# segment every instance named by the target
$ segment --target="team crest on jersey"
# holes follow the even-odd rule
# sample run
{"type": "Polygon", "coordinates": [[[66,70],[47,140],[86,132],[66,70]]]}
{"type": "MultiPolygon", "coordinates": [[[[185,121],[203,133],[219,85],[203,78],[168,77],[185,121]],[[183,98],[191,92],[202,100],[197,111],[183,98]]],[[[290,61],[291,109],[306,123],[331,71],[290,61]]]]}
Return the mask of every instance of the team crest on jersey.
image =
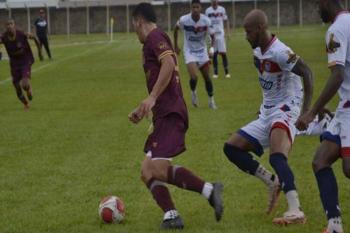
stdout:
{"type": "Polygon", "coordinates": [[[287,64],[296,63],[298,59],[298,55],[290,51],[287,51],[288,57],[287,64]]]}
{"type": "Polygon", "coordinates": [[[269,72],[271,69],[271,63],[268,61],[266,61],[264,65],[264,70],[265,70],[269,72]]]}
{"type": "Polygon", "coordinates": [[[339,42],[338,42],[334,39],[334,35],[333,32],[330,36],[329,43],[327,45],[326,50],[327,48],[327,53],[335,53],[340,46],[341,46],[339,42]]]}
{"type": "Polygon", "coordinates": [[[158,49],[165,50],[163,49],[167,48],[167,46],[165,42],[160,42],[158,46],[160,48],[158,49]]]}

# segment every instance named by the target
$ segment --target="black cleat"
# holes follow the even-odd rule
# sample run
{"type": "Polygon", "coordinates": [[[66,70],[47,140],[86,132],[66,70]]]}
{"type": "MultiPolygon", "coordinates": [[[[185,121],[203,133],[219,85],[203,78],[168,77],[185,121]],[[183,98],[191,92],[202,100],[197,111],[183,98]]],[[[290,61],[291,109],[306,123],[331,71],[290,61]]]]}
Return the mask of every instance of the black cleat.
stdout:
{"type": "Polygon", "coordinates": [[[213,207],[215,211],[215,215],[216,221],[220,221],[223,213],[223,203],[222,198],[223,188],[223,184],[219,183],[213,183],[213,190],[209,198],[209,204],[213,207]]]}
{"type": "Polygon", "coordinates": [[[160,227],[162,229],[179,229],[179,230],[184,228],[184,225],[182,220],[180,216],[178,216],[172,219],[167,219],[163,221],[160,227]]]}

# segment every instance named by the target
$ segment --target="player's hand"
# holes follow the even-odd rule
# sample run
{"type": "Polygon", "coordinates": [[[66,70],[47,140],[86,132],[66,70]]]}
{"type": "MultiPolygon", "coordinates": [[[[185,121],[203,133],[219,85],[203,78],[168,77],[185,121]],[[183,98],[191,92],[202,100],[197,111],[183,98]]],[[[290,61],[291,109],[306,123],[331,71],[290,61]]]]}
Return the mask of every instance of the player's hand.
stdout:
{"type": "Polygon", "coordinates": [[[176,45],[174,49],[177,55],[179,55],[181,51],[181,49],[177,46],[176,45]]]}
{"type": "Polygon", "coordinates": [[[148,116],[155,104],[156,100],[156,98],[150,95],[145,99],[142,101],[139,107],[138,116],[141,118],[148,116]]]}
{"type": "Polygon", "coordinates": [[[135,124],[139,123],[142,119],[143,118],[139,118],[137,112],[138,112],[138,108],[137,108],[134,110],[130,113],[129,113],[128,117],[131,122],[135,124]]]}
{"type": "Polygon", "coordinates": [[[213,47],[210,47],[209,52],[209,56],[211,59],[214,55],[214,51],[215,52],[213,47]]]}
{"type": "Polygon", "coordinates": [[[296,128],[301,131],[303,131],[307,129],[309,124],[310,123],[314,120],[315,116],[314,112],[308,111],[306,112],[300,116],[299,117],[295,124],[296,128]]]}

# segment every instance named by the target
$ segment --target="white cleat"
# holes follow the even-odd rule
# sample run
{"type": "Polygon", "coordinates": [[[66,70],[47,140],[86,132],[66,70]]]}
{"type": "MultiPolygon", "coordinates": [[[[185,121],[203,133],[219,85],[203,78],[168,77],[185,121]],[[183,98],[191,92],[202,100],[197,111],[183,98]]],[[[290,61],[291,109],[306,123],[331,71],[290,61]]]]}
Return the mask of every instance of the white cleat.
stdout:
{"type": "Polygon", "coordinates": [[[214,110],[218,109],[217,108],[216,104],[215,103],[214,97],[210,97],[209,100],[209,105],[208,103],[209,107],[210,108],[214,110]]]}
{"type": "Polygon", "coordinates": [[[279,198],[281,190],[280,184],[278,179],[276,175],[275,178],[275,180],[273,184],[268,186],[268,190],[269,200],[268,209],[267,207],[266,213],[269,214],[275,209],[278,203],[279,198]]]}
{"type": "Polygon", "coordinates": [[[226,74],[225,77],[226,78],[231,78],[231,75],[230,74],[226,74]]]}
{"type": "Polygon", "coordinates": [[[214,74],[213,77],[213,79],[218,79],[219,76],[216,74],[214,74]]]}
{"type": "Polygon", "coordinates": [[[197,95],[195,91],[193,91],[191,95],[192,104],[194,107],[198,107],[199,106],[198,99],[197,95]]]}
{"type": "Polygon", "coordinates": [[[304,213],[300,210],[289,210],[283,214],[283,217],[276,218],[273,220],[273,224],[278,225],[283,225],[285,226],[291,224],[305,224],[306,222],[306,218],[304,213]]]}

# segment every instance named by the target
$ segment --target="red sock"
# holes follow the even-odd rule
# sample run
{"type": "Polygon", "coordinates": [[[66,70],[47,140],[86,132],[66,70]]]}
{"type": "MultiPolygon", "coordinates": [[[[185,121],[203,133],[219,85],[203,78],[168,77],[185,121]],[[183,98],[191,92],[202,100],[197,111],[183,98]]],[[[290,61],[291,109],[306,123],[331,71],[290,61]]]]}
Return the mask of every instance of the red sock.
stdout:
{"type": "Polygon", "coordinates": [[[164,183],[160,181],[152,179],[148,183],[148,185],[147,185],[152,194],[154,199],[157,203],[160,208],[164,211],[164,213],[170,210],[175,210],[175,207],[168,189],[164,183]]]}
{"type": "Polygon", "coordinates": [[[170,166],[168,169],[168,183],[171,184],[175,185],[178,187],[192,191],[196,192],[201,194],[205,183],[202,179],[196,176],[190,171],[183,167],[174,166],[170,166]]]}

